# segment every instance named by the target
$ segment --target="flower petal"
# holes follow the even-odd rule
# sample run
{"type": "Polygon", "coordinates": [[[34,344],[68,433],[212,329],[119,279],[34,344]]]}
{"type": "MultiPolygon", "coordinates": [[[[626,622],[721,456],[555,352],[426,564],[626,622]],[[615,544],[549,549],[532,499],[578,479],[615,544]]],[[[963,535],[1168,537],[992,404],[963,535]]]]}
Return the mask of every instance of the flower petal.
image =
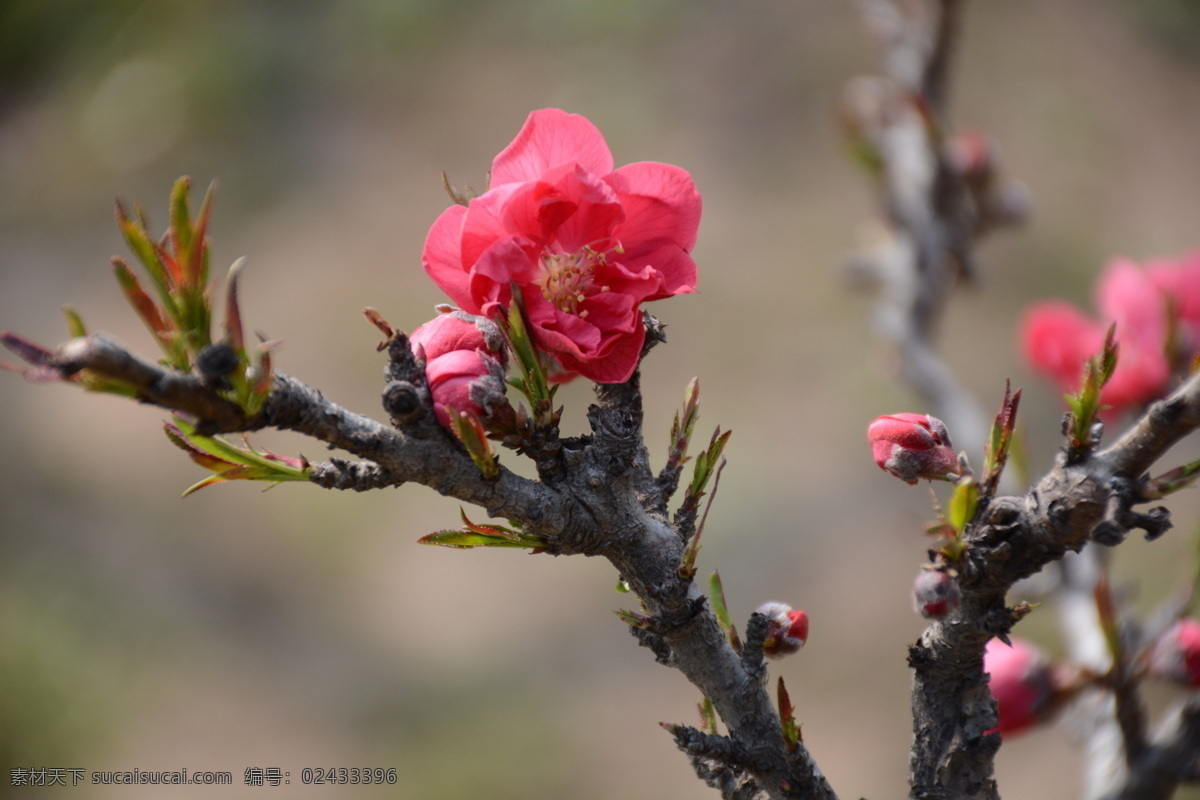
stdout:
{"type": "Polygon", "coordinates": [[[696,291],[697,269],[694,260],[676,245],[666,244],[658,249],[638,255],[621,257],[619,276],[605,275],[606,282],[610,281],[615,290],[620,285],[621,291],[632,292],[635,283],[642,287],[639,299],[648,301],[696,291]]]}
{"type": "Polygon", "coordinates": [[[552,108],[531,112],[516,138],[493,160],[490,183],[493,188],[507,183],[539,179],[547,171],[563,164],[573,163],[596,175],[605,175],[613,170],[613,158],[604,138],[595,125],[582,116],[552,108]]]}
{"type": "Polygon", "coordinates": [[[577,166],[557,170],[546,176],[546,180],[554,182],[556,189],[575,202],[575,213],[563,219],[553,232],[553,237],[563,252],[579,252],[586,247],[601,252],[610,249],[616,242],[613,236],[614,229],[625,220],[626,213],[616,194],[606,182],[577,166]]]}
{"type": "Polygon", "coordinates": [[[569,354],[561,354],[557,357],[560,364],[567,370],[578,374],[597,383],[622,383],[630,379],[637,366],[645,338],[645,327],[639,324],[635,331],[610,338],[603,349],[596,357],[589,359],[578,359],[569,354]]]}
{"type": "Polygon", "coordinates": [[[667,243],[674,244],[689,253],[695,245],[702,208],[702,199],[688,172],[676,166],[654,162],[639,162],[622,167],[604,178],[616,192],[626,212],[626,222],[616,231],[630,256],[656,249],[667,243]]]}
{"type": "Polygon", "coordinates": [[[468,277],[461,259],[462,223],[468,211],[464,206],[452,205],[439,216],[429,231],[423,248],[422,261],[424,269],[436,284],[459,305],[465,307],[470,306],[470,296],[468,288],[468,277]]]}
{"type": "Polygon", "coordinates": [[[1036,370],[1056,381],[1062,388],[1071,391],[1078,387],[1086,360],[1100,352],[1104,341],[1105,329],[1073,305],[1062,300],[1035,304],[1026,314],[1021,326],[1021,348],[1029,364],[1036,370]]]}
{"type": "Polygon", "coordinates": [[[1166,300],[1139,265],[1129,259],[1119,258],[1111,261],[1096,284],[1097,306],[1104,318],[1117,323],[1116,338],[1120,343],[1147,349],[1162,349],[1167,341],[1167,329],[1166,300]]]}

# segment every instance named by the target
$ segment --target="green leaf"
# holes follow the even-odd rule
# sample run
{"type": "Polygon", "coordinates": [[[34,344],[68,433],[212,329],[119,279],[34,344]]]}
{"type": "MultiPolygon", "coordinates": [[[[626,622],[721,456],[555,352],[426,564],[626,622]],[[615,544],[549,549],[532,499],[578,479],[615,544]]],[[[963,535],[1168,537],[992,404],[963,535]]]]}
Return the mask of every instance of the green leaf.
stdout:
{"type": "Polygon", "coordinates": [[[715,735],[719,733],[717,718],[714,707],[711,700],[706,697],[698,704],[702,731],[715,735]]]}
{"type": "Polygon", "coordinates": [[[985,447],[984,478],[982,488],[983,495],[990,497],[994,495],[1008,460],[1021,393],[1020,388],[1013,394],[1010,382],[1006,380],[1006,388],[1001,408],[994,419],[988,442],[985,447]]]}
{"type": "Polygon", "coordinates": [[[464,549],[479,547],[503,547],[532,548],[539,553],[545,546],[545,542],[538,537],[519,530],[502,526],[474,523],[466,516],[465,511],[459,510],[465,525],[463,529],[438,531],[419,539],[417,543],[464,549]]]}
{"type": "Polygon", "coordinates": [[[718,623],[730,644],[736,652],[741,653],[742,645],[736,629],[732,622],[726,603],[722,582],[718,571],[714,571],[710,577],[710,601],[718,623]]]}
{"type": "Polygon", "coordinates": [[[1189,487],[1200,477],[1200,459],[1173,469],[1155,478],[1145,481],[1140,488],[1141,499],[1146,501],[1160,499],[1179,490],[1189,487]]]}
{"type": "Polygon", "coordinates": [[[676,412],[670,436],[670,448],[667,469],[677,468],[686,461],[686,453],[698,416],[699,377],[690,380],[685,392],[685,398],[682,413],[682,419],[680,412],[676,412]]]}
{"type": "Polygon", "coordinates": [[[208,278],[209,254],[206,235],[211,213],[211,206],[216,183],[212,183],[205,194],[191,232],[191,240],[186,248],[180,252],[185,283],[196,288],[206,287],[208,278]]]}
{"type": "Polygon", "coordinates": [[[509,283],[512,297],[503,329],[521,377],[509,383],[528,399],[536,425],[541,428],[550,427],[553,414],[553,399],[557,387],[550,387],[543,357],[537,348],[529,331],[528,318],[521,292],[516,283],[509,283]]]}
{"type": "Polygon", "coordinates": [[[979,488],[973,477],[967,476],[959,481],[949,501],[947,512],[947,521],[960,534],[973,517],[978,506],[979,494],[979,488]]]}
{"type": "Polygon", "coordinates": [[[485,478],[494,479],[499,476],[500,470],[497,456],[491,452],[491,447],[486,437],[486,433],[480,420],[472,414],[457,411],[453,406],[447,406],[447,412],[455,434],[485,478]]]}
{"type": "Polygon", "coordinates": [[[241,360],[246,361],[244,336],[244,332],[239,300],[239,279],[245,263],[245,258],[239,258],[231,266],[226,278],[225,331],[226,342],[238,355],[241,360]]]}
{"type": "Polygon", "coordinates": [[[777,698],[781,729],[781,733],[789,750],[795,750],[799,745],[802,739],[801,730],[794,717],[794,709],[782,677],[777,681],[777,698]]]}
{"type": "Polygon", "coordinates": [[[144,290],[138,280],[123,259],[113,258],[112,263],[114,274],[124,295],[139,317],[154,336],[170,363],[177,368],[186,368],[186,359],[182,366],[178,360],[178,354],[175,347],[174,326],[164,319],[157,305],[144,290]]]}
{"type": "Polygon", "coordinates": [[[622,609],[617,609],[613,611],[621,620],[631,627],[646,630],[653,628],[653,620],[648,616],[634,612],[622,609]]]}
{"type": "Polygon", "coordinates": [[[1083,378],[1079,391],[1073,395],[1067,395],[1065,399],[1071,413],[1071,434],[1070,449],[1077,452],[1091,448],[1092,426],[1099,412],[1105,408],[1100,402],[1103,388],[1112,375],[1117,363],[1119,347],[1115,339],[1115,323],[1108,329],[1101,353],[1089,359],[1085,364],[1083,378]]]}
{"type": "Polygon", "coordinates": [[[191,424],[179,417],[172,417],[172,423],[164,424],[164,431],[173,444],[185,451],[194,462],[216,474],[190,487],[184,492],[185,496],[215,483],[231,480],[249,480],[269,482],[275,484],[287,481],[308,481],[312,466],[302,457],[296,459],[288,458],[266,451],[260,452],[250,447],[239,448],[220,438],[199,435],[191,424]]]}
{"type": "Polygon", "coordinates": [[[702,495],[721,457],[732,431],[721,432],[719,426],[715,431],[711,440],[709,448],[701,453],[696,459],[692,480],[688,490],[688,495],[698,498],[702,495]]]}
{"type": "MultiPolygon", "coordinates": [[[[190,189],[190,179],[186,176],[178,178],[172,188],[169,205],[169,238],[176,256],[183,256],[189,251],[193,240],[193,231],[188,200],[188,196],[190,189]]],[[[180,270],[184,278],[183,285],[188,285],[186,274],[180,270]]]]}
{"type": "Polygon", "coordinates": [[[418,544],[435,545],[459,549],[469,549],[479,547],[538,548],[544,546],[544,542],[534,537],[528,537],[529,541],[515,540],[505,536],[489,535],[462,529],[458,530],[443,530],[432,533],[418,539],[418,544]]]}
{"type": "Polygon", "coordinates": [[[67,321],[69,335],[75,338],[85,337],[87,333],[83,320],[76,310],[71,305],[64,305],[62,310],[67,321]]]}

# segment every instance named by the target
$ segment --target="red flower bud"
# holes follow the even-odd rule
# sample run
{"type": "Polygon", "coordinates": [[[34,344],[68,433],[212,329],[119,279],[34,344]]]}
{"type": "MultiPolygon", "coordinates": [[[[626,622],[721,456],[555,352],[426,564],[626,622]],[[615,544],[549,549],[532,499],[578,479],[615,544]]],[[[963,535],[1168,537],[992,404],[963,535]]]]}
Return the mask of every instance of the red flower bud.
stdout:
{"type": "Polygon", "coordinates": [[[809,624],[808,615],[802,610],[794,610],[786,604],[775,602],[768,602],[760,606],[755,612],[768,617],[768,630],[763,649],[767,658],[779,658],[799,651],[807,641],[809,624]]]}
{"type": "Polygon", "coordinates": [[[1027,729],[1049,718],[1054,709],[1054,684],[1051,661],[1041,650],[1028,642],[1013,637],[1011,647],[994,638],[988,642],[984,657],[984,671],[990,675],[989,686],[997,702],[998,725],[994,730],[1002,734],[1013,734],[1027,729]]]}
{"type": "Polygon", "coordinates": [[[956,581],[943,570],[926,568],[918,575],[913,584],[914,602],[915,609],[925,618],[941,618],[957,608],[961,599],[961,591],[956,581]]]}
{"type": "Polygon", "coordinates": [[[1182,619],[1165,632],[1156,644],[1151,656],[1150,667],[1152,674],[1183,684],[1191,688],[1200,687],[1200,621],[1193,619],[1182,619]]]}
{"type": "Polygon", "coordinates": [[[480,418],[493,403],[503,401],[505,385],[498,363],[478,350],[454,350],[430,360],[426,366],[426,378],[433,399],[435,412],[443,427],[451,428],[448,407],[480,418]]]}
{"type": "Polygon", "coordinates": [[[413,353],[426,359],[426,379],[433,399],[435,412],[443,427],[451,428],[448,408],[480,417],[504,401],[504,364],[506,360],[506,346],[499,327],[493,321],[459,310],[440,307],[444,313],[414,330],[408,337],[413,353]]]}
{"type": "MultiPolygon", "coordinates": [[[[481,350],[493,356],[503,365],[506,360],[506,347],[499,327],[491,320],[456,309],[442,311],[439,316],[420,326],[409,335],[410,345],[414,353],[424,352],[425,360],[430,361],[454,350],[481,350]]],[[[439,309],[448,309],[446,305],[439,309]]]]}
{"type": "Polygon", "coordinates": [[[868,435],[875,461],[879,467],[910,484],[915,484],[922,478],[933,480],[951,480],[960,476],[958,458],[952,447],[947,429],[943,421],[931,416],[911,412],[879,417],[868,428],[868,435]]]}

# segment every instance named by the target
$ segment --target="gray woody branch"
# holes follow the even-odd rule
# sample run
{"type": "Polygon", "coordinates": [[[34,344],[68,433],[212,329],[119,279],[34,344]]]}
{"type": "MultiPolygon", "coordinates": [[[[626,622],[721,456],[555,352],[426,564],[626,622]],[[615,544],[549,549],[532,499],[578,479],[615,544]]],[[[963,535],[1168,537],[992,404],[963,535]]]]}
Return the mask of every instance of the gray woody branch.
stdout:
{"type": "MultiPolygon", "coordinates": [[[[49,365],[66,376],[83,370],[133,386],[139,400],[189,414],[206,435],[275,427],[296,431],[351,453],[358,461],[336,459],[313,465],[312,481],[325,487],[361,490],[416,482],[514,521],[546,542],[549,553],[605,556],[644,603],[649,623],[635,631],[660,661],[680,670],[711,702],[729,730],[723,737],[679,726],[673,732],[701,776],[729,797],[836,798],[802,743],[790,749],[782,737],[777,713],[766,688],[760,647],[734,652],[695,582],[679,575],[686,538],[666,516],[663,484],[651,474],[641,431],[642,406],[637,374],[626,384],[598,387],[597,404],[590,409],[591,435],[561,441],[560,464],[542,481],[531,481],[503,469],[489,481],[438,422],[402,336],[393,341],[384,402],[396,425],[391,427],[346,410],[296,379],[279,374],[262,413],[248,419],[199,378],[141,361],[101,335],[71,340],[50,357],[49,365]]],[[[958,610],[930,626],[912,647],[914,740],[910,768],[911,798],[997,798],[992,759],[999,745],[994,707],[981,666],[987,639],[1006,634],[1020,614],[1003,603],[1011,585],[1100,536],[1110,544],[1140,524],[1156,535],[1166,528],[1163,515],[1134,513],[1137,479],[1174,443],[1200,425],[1200,375],[1150,408],[1128,433],[1105,449],[1064,458],[1025,496],[986,499],[965,532],[966,556],[955,565],[963,599],[958,610]]],[[[1129,798],[1144,786],[1169,785],[1195,777],[1200,753],[1195,708],[1187,706],[1176,726],[1145,747],[1128,773],[1129,798]]]]}
{"type": "Polygon", "coordinates": [[[778,715],[765,685],[766,674],[761,657],[747,659],[732,649],[695,581],[679,575],[686,539],[665,511],[674,482],[653,476],[642,437],[642,403],[637,372],[626,384],[597,386],[597,402],[589,411],[591,435],[561,440],[556,468],[542,469],[543,481],[522,478],[502,466],[496,479],[485,478],[464,450],[437,422],[423,376],[402,335],[392,340],[383,402],[394,423],[391,427],[345,409],[296,379],[276,372],[273,388],[260,415],[248,417],[195,375],[181,373],[142,361],[102,335],[70,340],[51,357],[48,364],[66,376],[83,370],[133,386],[139,401],[186,413],[204,435],[274,428],[299,432],[352,454],[357,460],[336,459],[312,465],[311,482],[330,488],[364,490],[414,482],[485,509],[492,516],[510,520],[545,541],[547,553],[598,555],[608,559],[645,605],[649,628],[634,631],[661,661],[679,670],[710,700],[727,727],[729,735],[679,742],[703,776],[729,796],[836,798],[803,745],[789,749],[782,736],[778,715]]]}

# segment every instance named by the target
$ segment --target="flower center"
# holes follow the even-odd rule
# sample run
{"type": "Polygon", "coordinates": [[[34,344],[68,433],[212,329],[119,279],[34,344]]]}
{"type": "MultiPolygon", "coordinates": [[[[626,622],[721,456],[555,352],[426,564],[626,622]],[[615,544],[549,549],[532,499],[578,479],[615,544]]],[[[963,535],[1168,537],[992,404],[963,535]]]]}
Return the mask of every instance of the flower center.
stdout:
{"type": "Polygon", "coordinates": [[[587,297],[597,292],[610,291],[607,285],[597,287],[592,284],[596,266],[606,264],[609,252],[621,253],[622,249],[616,241],[609,249],[601,250],[590,244],[573,253],[552,250],[549,246],[544,250],[541,260],[543,273],[539,283],[544,298],[561,310],[585,318],[588,313],[586,309],[580,311],[579,306],[587,297]]]}

